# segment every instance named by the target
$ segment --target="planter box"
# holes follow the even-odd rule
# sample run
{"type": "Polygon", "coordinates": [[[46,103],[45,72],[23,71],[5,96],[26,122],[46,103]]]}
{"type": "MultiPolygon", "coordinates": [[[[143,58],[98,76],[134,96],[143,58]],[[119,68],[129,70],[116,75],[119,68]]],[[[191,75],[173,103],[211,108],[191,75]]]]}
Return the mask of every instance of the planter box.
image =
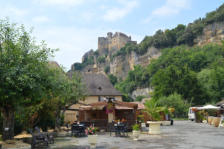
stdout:
{"type": "Polygon", "coordinates": [[[161,121],[161,123],[163,126],[167,126],[171,125],[171,121],[161,121]]]}
{"type": "Polygon", "coordinates": [[[161,134],[160,127],[160,126],[162,122],[160,121],[156,122],[158,121],[147,121],[147,122],[149,125],[149,134],[161,134]]]}
{"type": "Polygon", "coordinates": [[[88,143],[89,143],[91,147],[95,147],[97,143],[97,135],[88,135],[88,143]]]}
{"type": "Polygon", "coordinates": [[[218,127],[220,123],[221,118],[219,117],[214,117],[212,122],[215,127],[218,127]]]}
{"type": "Polygon", "coordinates": [[[211,126],[213,118],[212,116],[208,116],[208,124],[210,124],[211,126]]]}
{"type": "Polygon", "coordinates": [[[139,139],[140,131],[133,130],[133,140],[137,140],[136,141],[139,139]]]}

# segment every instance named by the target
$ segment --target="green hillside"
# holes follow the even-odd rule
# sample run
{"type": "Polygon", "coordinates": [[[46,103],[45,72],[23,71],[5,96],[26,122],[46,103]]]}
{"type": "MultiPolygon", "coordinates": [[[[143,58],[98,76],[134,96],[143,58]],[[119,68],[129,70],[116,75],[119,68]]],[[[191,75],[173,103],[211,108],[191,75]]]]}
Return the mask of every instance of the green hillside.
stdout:
{"type": "Polygon", "coordinates": [[[216,102],[224,97],[224,75],[222,75],[224,72],[224,45],[210,44],[203,46],[194,46],[194,41],[198,36],[202,34],[203,28],[208,25],[217,22],[224,22],[224,5],[221,5],[218,9],[207,14],[205,18],[200,18],[189,24],[187,26],[183,25],[179,25],[174,29],[162,31],[161,30],[157,31],[155,35],[151,36],[146,36],[144,40],[138,45],[132,45],[128,44],[114,55],[115,56],[129,54],[132,50],[142,55],[146,52],[148,47],[153,46],[160,49],[162,54],[158,59],[153,59],[147,67],[135,66],[134,70],[129,72],[127,78],[120,82],[116,83],[115,87],[125,94],[125,100],[129,101],[133,100],[129,96],[135,89],[149,87],[153,88],[153,98],[157,100],[175,94],[179,94],[183,100],[194,105],[204,104],[210,102],[216,102]]]}

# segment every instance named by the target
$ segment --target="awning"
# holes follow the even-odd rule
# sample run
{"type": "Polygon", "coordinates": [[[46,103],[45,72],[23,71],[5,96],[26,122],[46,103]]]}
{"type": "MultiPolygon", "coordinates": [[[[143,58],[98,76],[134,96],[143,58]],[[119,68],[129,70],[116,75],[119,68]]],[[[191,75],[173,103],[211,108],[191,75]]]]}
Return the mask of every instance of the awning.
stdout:
{"type": "Polygon", "coordinates": [[[196,108],[199,110],[213,109],[215,109],[219,110],[220,108],[221,107],[217,107],[212,105],[207,105],[205,106],[196,108]]]}
{"type": "MultiPolygon", "coordinates": [[[[109,104],[105,101],[101,101],[103,102],[90,103],[92,104],[87,105],[83,106],[85,105],[79,107],[80,110],[102,110],[109,104]]],[[[126,109],[136,109],[138,108],[138,104],[134,103],[126,102],[114,101],[113,103],[115,107],[115,109],[119,110],[126,109]]]]}

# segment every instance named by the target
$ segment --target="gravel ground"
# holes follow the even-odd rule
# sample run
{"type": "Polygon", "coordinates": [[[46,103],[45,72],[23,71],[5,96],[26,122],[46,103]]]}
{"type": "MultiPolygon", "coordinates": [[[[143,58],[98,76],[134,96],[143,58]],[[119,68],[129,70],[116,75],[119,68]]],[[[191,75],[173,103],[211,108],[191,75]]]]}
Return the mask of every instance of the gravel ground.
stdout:
{"type": "MultiPolygon", "coordinates": [[[[115,137],[114,134],[111,136],[107,133],[98,135],[98,140],[97,144],[96,149],[224,149],[224,128],[216,128],[212,126],[206,124],[196,123],[188,121],[175,121],[173,126],[162,126],[161,129],[162,132],[161,135],[153,135],[141,134],[139,141],[134,141],[129,133],[129,137],[115,137]]],[[[70,137],[60,137],[56,139],[56,143],[48,147],[51,149],[89,149],[88,141],[87,137],[80,138],[70,137]]]]}

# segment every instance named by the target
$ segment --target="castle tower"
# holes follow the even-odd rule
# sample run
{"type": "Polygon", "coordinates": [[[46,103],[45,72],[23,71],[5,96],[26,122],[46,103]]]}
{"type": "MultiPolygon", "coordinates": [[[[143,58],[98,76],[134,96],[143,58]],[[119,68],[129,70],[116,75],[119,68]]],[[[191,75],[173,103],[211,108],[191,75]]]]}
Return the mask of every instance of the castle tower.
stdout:
{"type": "Polygon", "coordinates": [[[115,52],[119,50],[123,47],[129,42],[134,42],[131,40],[131,36],[127,36],[126,34],[120,32],[116,32],[114,35],[112,32],[108,32],[107,35],[107,37],[99,37],[98,40],[98,48],[100,55],[102,55],[109,52],[110,54],[114,54],[115,52]]]}
{"type": "Polygon", "coordinates": [[[113,34],[112,32],[108,32],[107,34],[107,38],[110,39],[112,38],[113,34]]]}

